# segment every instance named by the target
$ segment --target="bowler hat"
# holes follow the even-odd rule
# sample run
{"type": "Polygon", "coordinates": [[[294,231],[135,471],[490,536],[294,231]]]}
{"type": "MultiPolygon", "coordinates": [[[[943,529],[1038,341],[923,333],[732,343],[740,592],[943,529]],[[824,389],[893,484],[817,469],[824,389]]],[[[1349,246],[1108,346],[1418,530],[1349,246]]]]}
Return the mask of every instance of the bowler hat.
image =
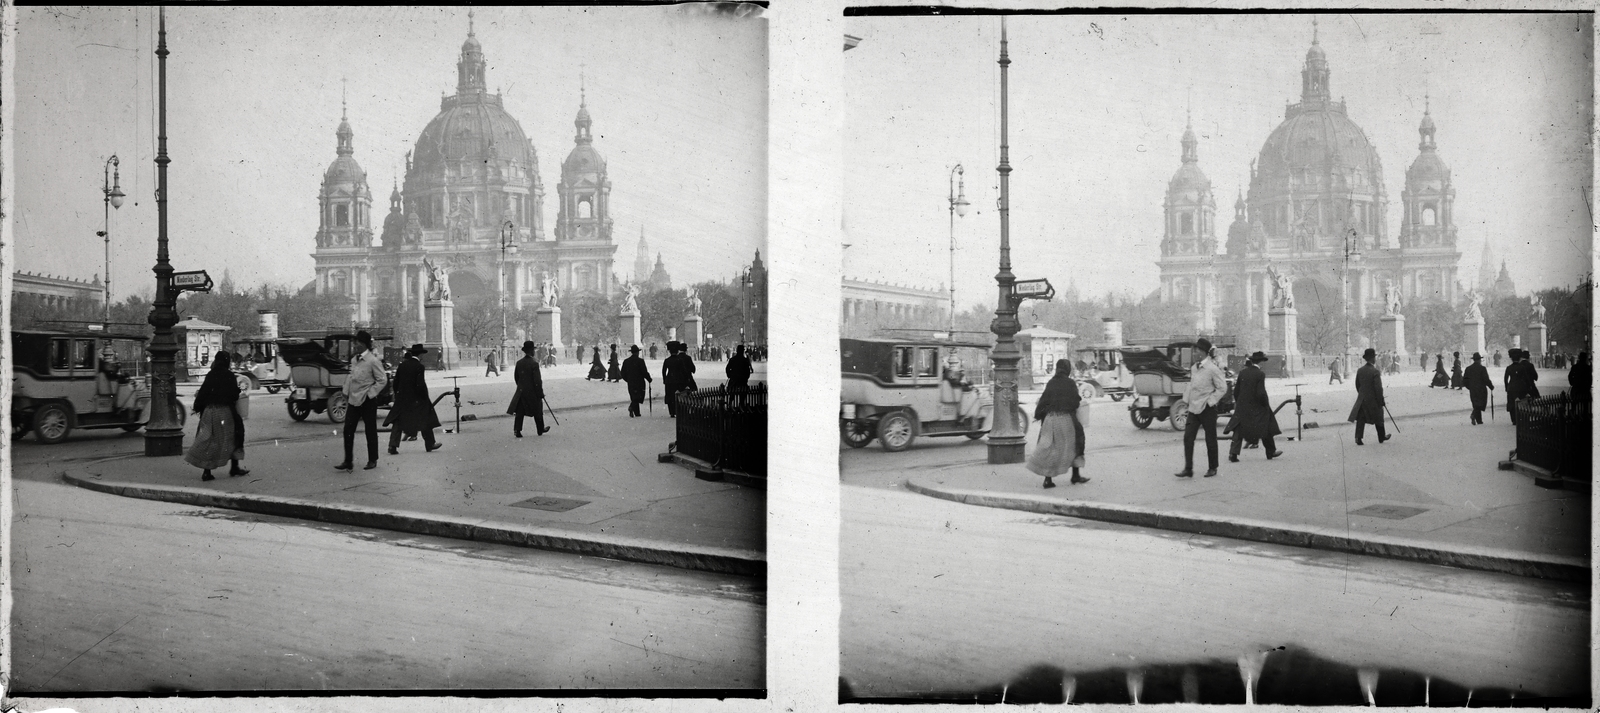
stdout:
{"type": "Polygon", "coordinates": [[[355,340],[362,343],[371,348],[373,341],[372,337],[366,330],[360,330],[355,335],[355,340]]]}
{"type": "Polygon", "coordinates": [[[415,356],[428,353],[430,351],[422,344],[419,343],[412,346],[406,350],[406,355],[411,356],[415,356]]]}
{"type": "Polygon", "coordinates": [[[640,346],[636,345],[630,345],[629,349],[631,353],[637,354],[640,350],[640,346]]]}
{"type": "Polygon", "coordinates": [[[522,351],[527,352],[531,352],[536,351],[538,347],[536,343],[530,340],[526,340],[521,347],[522,351]]]}
{"type": "Polygon", "coordinates": [[[1474,352],[1470,358],[1474,361],[1481,361],[1482,357],[1481,353],[1474,352]]]}
{"type": "Polygon", "coordinates": [[[1260,363],[1268,361],[1270,358],[1261,351],[1256,351],[1247,358],[1247,363],[1260,363]]]}
{"type": "Polygon", "coordinates": [[[1212,347],[1211,343],[1208,339],[1201,337],[1195,343],[1195,348],[1205,352],[1209,353],[1212,347]]]}
{"type": "Polygon", "coordinates": [[[1362,356],[1364,360],[1370,361],[1375,359],[1376,354],[1375,349],[1369,347],[1363,352],[1362,356]]]}

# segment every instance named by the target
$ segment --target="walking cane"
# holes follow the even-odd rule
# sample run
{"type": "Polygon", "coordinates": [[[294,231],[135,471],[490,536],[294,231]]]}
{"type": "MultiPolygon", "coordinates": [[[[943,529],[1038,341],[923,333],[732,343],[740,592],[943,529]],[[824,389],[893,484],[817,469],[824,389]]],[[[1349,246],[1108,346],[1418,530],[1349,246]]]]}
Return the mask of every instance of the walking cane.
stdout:
{"type": "Polygon", "coordinates": [[[1388,414],[1395,431],[1398,435],[1400,432],[1397,422],[1394,418],[1391,411],[1388,410],[1386,403],[1383,408],[1384,408],[1384,412],[1388,414]]]}
{"type": "Polygon", "coordinates": [[[541,396],[550,414],[555,425],[559,425],[559,420],[556,416],[556,413],[549,403],[547,397],[541,396]]]}
{"type": "Polygon", "coordinates": [[[653,403],[654,399],[653,394],[653,382],[648,384],[649,396],[648,400],[649,404],[648,408],[650,413],[653,415],[653,403]]]}
{"type": "Polygon", "coordinates": [[[1490,394],[1490,404],[1491,420],[1495,420],[1495,407],[1494,394],[1491,389],[1490,394]]]}

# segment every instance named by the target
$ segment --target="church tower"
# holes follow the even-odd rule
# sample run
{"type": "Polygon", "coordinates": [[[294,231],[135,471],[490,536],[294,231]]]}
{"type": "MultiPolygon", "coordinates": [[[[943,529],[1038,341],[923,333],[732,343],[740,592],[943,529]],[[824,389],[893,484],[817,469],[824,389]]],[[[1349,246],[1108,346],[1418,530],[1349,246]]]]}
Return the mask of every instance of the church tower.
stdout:
{"type": "MultiPolygon", "coordinates": [[[[574,123],[576,128],[575,145],[562,164],[560,181],[557,187],[559,207],[555,235],[558,244],[607,246],[611,251],[613,221],[609,211],[610,182],[607,176],[606,162],[594,147],[591,132],[592,122],[583,92],[580,87],[580,106],[574,123]]],[[[591,291],[609,294],[612,288],[609,258],[600,263],[577,262],[572,265],[572,294],[591,291]]],[[[642,279],[649,273],[637,273],[635,279],[642,279]]]]}
{"type": "Polygon", "coordinates": [[[1214,228],[1216,207],[1210,181],[1198,165],[1197,139],[1191,125],[1187,125],[1181,140],[1182,153],[1181,166],[1169,182],[1164,205],[1166,217],[1163,242],[1163,255],[1205,255],[1217,252],[1214,228]]]}
{"type": "Polygon", "coordinates": [[[671,279],[665,268],[662,256],[658,253],[648,281],[649,288],[654,291],[667,290],[671,289],[671,279]]]}
{"type": "Polygon", "coordinates": [[[371,290],[369,271],[362,259],[373,239],[370,214],[371,194],[365,173],[353,157],[353,131],[348,120],[347,109],[343,109],[340,123],[336,131],[336,157],[325,172],[319,192],[319,226],[316,237],[318,260],[318,272],[315,284],[318,293],[345,296],[356,302],[355,318],[359,321],[366,319],[371,290]]]}
{"type": "Polygon", "coordinates": [[[1456,250],[1457,228],[1454,222],[1453,200],[1455,196],[1450,171],[1438,154],[1435,139],[1436,127],[1425,97],[1425,113],[1418,129],[1420,139],[1418,155],[1406,172],[1406,183],[1402,192],[1403,214],[1400,245],[1403,252],[1425,258],[1437,254],[1438,260],[1407,261],[1418,266],[1405,275],[1414,286],[1415,295],[1423,299],[1439,299],[1454,305],[1458,296],[1455,289],[1458,257],[1456,250]]]}
{"type": "Polygon", "coordinates": [[[648,245],[642,226],[640,237],[633,266],[632,280],[635,284],[640,284],[647,280],[651,273],[651,264],[648,245]]]}

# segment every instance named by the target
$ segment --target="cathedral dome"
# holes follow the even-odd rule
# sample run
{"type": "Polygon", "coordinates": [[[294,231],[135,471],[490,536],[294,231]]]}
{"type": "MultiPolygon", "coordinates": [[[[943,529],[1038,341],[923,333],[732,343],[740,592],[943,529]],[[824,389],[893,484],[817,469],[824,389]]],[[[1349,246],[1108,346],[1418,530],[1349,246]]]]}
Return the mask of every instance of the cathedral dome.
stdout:
{"type": "Polygon", "coordinates": [[[443,100],[440,113],[427,125],[417,140],[412,170],[433,178],[445,176],[447,167],[458,167],[464,160],[482,165],[485,160],[508,161],[530,167],[534,160],[530,144],[520,124],[504,110],[499,95],[476,94],[452,96],[443,100]]]}
{"type": "Polygon", "coordinates": [[[337,157],[330,165],[324,176],[324,182],[328,184],[347,183],[353,183],[360,184],[365,182],[365,173],[353,157],[345,155],[337,157]]]}
{"type": "Polygon", "coordinates": [[[1294,112],[1269,135],[1259,154],[1258,175],[1264,180],[1286,190],[1290,182],[1299,185],[1314,184],[1326,178],[1334,183],[1327,188],[1368,191],[1377,189],[1382,183],[1382,169],[1378,156],[1362,129],[1345,115],[1342,105],[1328,103],[1294,112]]]}

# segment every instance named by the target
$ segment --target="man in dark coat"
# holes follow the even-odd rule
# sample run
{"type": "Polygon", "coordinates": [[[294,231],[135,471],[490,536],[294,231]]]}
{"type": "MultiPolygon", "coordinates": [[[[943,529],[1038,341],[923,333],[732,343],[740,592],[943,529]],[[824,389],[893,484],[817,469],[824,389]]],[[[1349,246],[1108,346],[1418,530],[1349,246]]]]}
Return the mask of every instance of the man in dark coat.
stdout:
{"type": "Polygon", "coordinates": [[[1355,443],[1363,446],[1363,438],[1366,424],[1370,423],[1375,425],[1380,444],[1390,438],[1386,433],[1383,417],[1385,403],[1380,370],[1374,365],[1375,351],[1369,347],[1363,354],[1365,364],[1357,370],[1355,380],[1358,396],[1348,417],[1349,421],[1355,422],[1355,443]]]}
{"type": "Polygon", "coordinates": [[[744,345],[738,345],[733,356],[729,358],[725,372],[728,378],[728,390],[733,391],[738,390],[742,391],[748,389],[748,380],[753,371],[750,360],[745,354],[744,345]]]}
{"type": "Polygon", "coordinates": [[[536,347],[533,341],[525,341],[522,348],[525,356],[516,363],[514,377],[517,389],[510,403],[507,413],[514,416],[513,429],[514,437],[522,438],[522,430],[525,416],[532,416],[536,426],[536,434],[541,435],[549,430],[544,424],[542,418],[543,402],[542,379],[540,367],[534,355],[536,347]]]}
{"type": "Polygon", "coordinates": [[[392,427],[387,452],[391,455],[397,455],[402,435],[413,439],[420,430],[426,453],[442,447],[435,439],[434,429],[441,426],[430,398],[424,375],[425,368],[417,357],[430,351],[421,344],[415,344],[406,351],[393,379],[393,401],[391,409],[382,425],[392,427]]]}
{"type": "Polygon", "coordinates": [[[1493,355],[1493,364],[1496,368],[1501,366],[1502,356],[1500,350],[1497,349],[1493,355]]]}
{"type": "Polygon", "coordinates": [[[677,415],[675,394],[680,391],[692,391],[696,388],[693,374],[696,369],[693,359],[687,354],[686,344],[675,341],[669,341],[667,347],[669,354],[662,364],[662,373],[665,391],[665,398],[669,414],[674,417],[677,415]]]}
{"type": "Polygon", "coordinates": [[[658,350],[656,342],[652,342],[649,349],[649,358],[653,359],[657,358],[658,354],[658,350]]]}
{"type": "Polygon", "coordinates": [[[1472,406],[1471,425],[1478,425],[1483,423],[1482,414],[1487,405],[1488,391],[1495,389],[1492,380],[1482,362],[1481,354],[1475,353],[1471,356],[1472,364],[1466,367],[1463,377],[1464,387],[1469,391],[1469,395],[1472,406]]]}
{"type": "Polygon", "coordinates": [[[1264,372],[1256,365],[1269,359],[1263,352],[1257,351],[1248,357],[1237,378],[1236,387],[1235,411],[1225,431],[1233,433],[1228,460],[1236,463],[1244,440],[1260,440],[1265,447],[1266,457],[1270,460],[1283,454],[1274,447],[1274,436],[1281,433],[1266,390],[1264,372]]]}
{"type": "Polygon", "coordinates": [[[1513,423],[1517,423],[1515,403],[1525,398],[1539,398],[1540,394],[1536,385],[1538,377],[1535,367],[1528,361],[1529,351],[1518,349],[1511,354],[1512,362],[1507,368],[1505,374],[1507,402],[1507,409],[1513,423]]]}
{"type": "Polygon", "coordinates": [[[643,402],[646,394],[646,384],[653,380],[643,359],[639,356],[640,350],[639,345],[630,345],[630,356],[623,361],[620,367],[620,377],[627,385],[630,400],[629,407],[629,417],[642,417],[640,406],[643,402]]]}

